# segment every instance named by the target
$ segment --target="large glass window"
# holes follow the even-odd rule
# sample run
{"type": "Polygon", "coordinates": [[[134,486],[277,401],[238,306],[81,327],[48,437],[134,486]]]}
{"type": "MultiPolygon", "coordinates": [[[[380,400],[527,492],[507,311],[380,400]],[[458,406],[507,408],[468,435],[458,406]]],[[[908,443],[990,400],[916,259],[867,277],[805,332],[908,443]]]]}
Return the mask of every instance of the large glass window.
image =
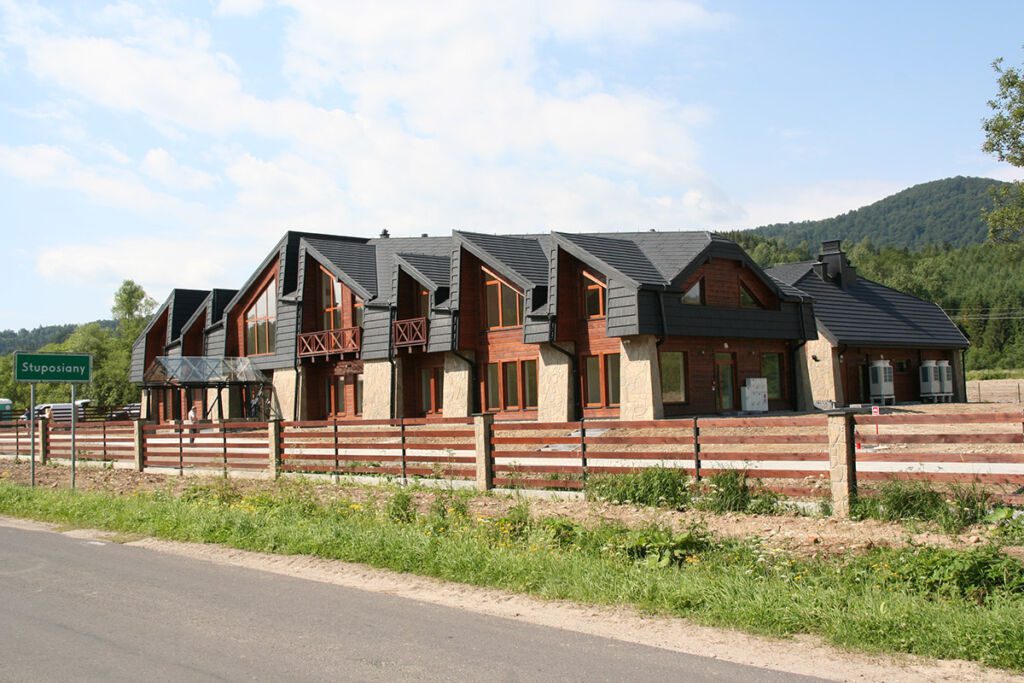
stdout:
{"type": "Polygon", "coordinates": [[[349,415],[361,415],[363,410],[363,374],[355,375],[333,376],[325,378],[323,398],[327,416],[339,417],[349,415]]]}
{"type": "Polygon", "coordinates": [[[740,303],[741,307],[746,308],[760,309],[764,308],[761,303],[745,284],[740,283],[740,303]]]}
{"type": "Polygon", "coordinates": [[[518,326],[522,325],[523,294],[484,268],[485,310],[486,319],[485,324],[488,329],[492,329],[518,326]]]}
{"type": "Polygon", "coordinates": [[[523,387],[523,404],[524,408],[536,408],[538,405],[537,392],[537,360],[522,361],[523,387]]]}
{"type": "Polygon", "coordinates": [[[486,388],[487,406],[487,410],[501,410],[500,389],[500,369],[498,363],[488,363],[487,368],[486,388]]]}
{"type": "Polygon", "coordinates": [[[361,415],[363,411],[363,389],[364,385],[362,372],[355,376],[355,412],[357,415],[361,415]]]}
{"type": "Polygon", "coordinates": [[[620,403],[620,357],[618,353],[603,354],[583,357],[583,394],[586,407],[604,407],[615,406],[620,403]]]}
{"type": "Polygon", "coordinates": [[[690,305],[701,305],[705,303],[704,288],[704,280],[702,277],[684,293],[681,300],[683,304],[690,305]]]}
{"type": "Polygon", "coordinates": [[[425,414],[435,414],[443,411],[443,384],[444,372],[443,367],[421,368],[420,378],[421,408],[425,414]]]}
{"type": "Polygon", "coordinates": [[[782,399],[782,378],[783,362],[781,353],[763,353],[761,356],[761,375],[767,379],[767,390],[769,399],[782,399]]]}
{"type": "Polygon", "coordinates": [[[660,352],[659,358],[662,394],[663,403],[683,403],[687,401],[686,385],[686,352],[670,351],[660,352]]]}
{"type": "Polygon", "coordinates": [[[582,271],[582,283],[584,298],[584,308],[587,318],[595,318],[605,316],[606,308],[606,285],[598,278],[585,271],[582,271]]]}
{"type": "Polygon", "coordinates": [[[537,389],[537,360],[514,360],[488,364],[485,384],[486,408],[491,411],[514,410],[536,408],[538,404],[537,389]]]}
{"type": "Polygon", "coordinates": [[[272,280],[246,312],[245,317],[245,355],[256,355],[273,353],[275,349],[276,329],[276,280],[272,280]]]}

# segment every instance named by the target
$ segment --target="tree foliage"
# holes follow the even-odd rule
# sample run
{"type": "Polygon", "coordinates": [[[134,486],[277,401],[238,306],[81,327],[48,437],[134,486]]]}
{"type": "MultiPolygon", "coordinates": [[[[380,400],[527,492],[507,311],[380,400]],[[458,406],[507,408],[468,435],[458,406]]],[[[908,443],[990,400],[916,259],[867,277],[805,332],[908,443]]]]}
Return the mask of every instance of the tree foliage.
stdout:
{"type": "MultiPolygon", "coordinates": [[[[992,65],[997,74],[998,94],[987,104],[993,112],[991,117],[983,120],[985,139],[982,150],[995,156],[998,160],[1007,162],[1016,167],[1024,167],[1024,68],[1004,67],[1002,59],[997,59],[992,65]]],[[[1020,240],[1024,234],[1024,183],[1018,182],[995,188],[992,193],[994,207],[985,213],[988,225],[990,239],[999,242],[1009,242],[1020,240]]]]}
{"type": "Polygon", "coordinates": [[[829,219],[775,224],[756,228],[752,232],[764,238],[780,238],[786,247],[794,248],[805,241],[815,253],[802,255],[801,259],[816,256],[818,247],[823,240],[842,239],[858,242],[869,237],[876,245],[919,250],[933,244],[946,244],[957,247],[984,242],[989,231],[983,212],[992,207],[992,191],[1013,185],[990,179],[959,176],[916,185],[872,204],[829,219]]]}
{"type": "MultiPolygon", "coordinates": [[[[80,388],[79,397],[91,399],[97,407],[107,409],[138,401],[139,391],[129,380],[132,345],[147,323],[155,308],[155,303],[140,286],[127,279],[115,294],[112,312],[116,322],[116,326],[105,321],[70,327],[74,330],[62,339],[35,348],[19,345],[16,349],[25,351],[90,353],[93,357],[93,382],[80,388]]],[[[29,385],[13,383],[13,354],[0,356],[0,397],[12,399],[18,408],[29,404],[29,385]]],[[[70,401],[70,387],[63,384],[39,384],[37,388],[36,399],[38,403],[70,401]]]]}

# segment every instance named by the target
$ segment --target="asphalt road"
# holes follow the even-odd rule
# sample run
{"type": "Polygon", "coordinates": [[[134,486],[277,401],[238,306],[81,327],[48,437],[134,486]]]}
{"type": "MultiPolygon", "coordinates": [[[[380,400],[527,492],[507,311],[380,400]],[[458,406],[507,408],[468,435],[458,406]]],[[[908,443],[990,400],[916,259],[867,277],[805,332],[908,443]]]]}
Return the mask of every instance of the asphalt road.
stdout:
{"type": "Polygon", "coordinates": [[[811,679],[447,608],[401,598],[206,562],[117,544],[77,539],[54,533],[0,527],[0,681],[94,680],[98,681],[325,680],[617,681],[622,680],[702,681],[794,681],[811,679]]]}

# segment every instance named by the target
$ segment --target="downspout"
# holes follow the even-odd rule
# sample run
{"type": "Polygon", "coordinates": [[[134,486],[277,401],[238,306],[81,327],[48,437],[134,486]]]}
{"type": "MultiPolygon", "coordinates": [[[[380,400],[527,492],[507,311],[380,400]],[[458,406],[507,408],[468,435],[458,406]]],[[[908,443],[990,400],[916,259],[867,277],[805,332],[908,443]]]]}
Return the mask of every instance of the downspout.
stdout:
{"type": "Polygon", "coordinates": [[[303,315],[303,300],[300,299],[295,302],[296,309],[295,324],[295,344],[293,348],[293,367],[295,372],[295,376],[293,398],[293,420],[298,422],[299,418],[300,383],[301,373],[299,359],[297,351],[298,345],[298,337],[301,331],[301,323],[303,315]]]}
{"type": "MultiPolygon", "coordinates": [[[[802,310],[800,310],[800,329],[802,337],[800,343],[792,347],[791,352],[790,373],[790,385],[792,388],[792,401],[791,405],[795,410],[799,410],[799,388],[797,378],[798,354],[802,348],[806,345],[808,333],[806,325],[805,317],[802,310]]],[[[810,400],[813,407],[813,391],[810,400]]],[[[800,304],[801,309],[805,304],[802,300],[800,304]]]]}
{"type": "Polygon", "coordinates": [[[389,341],[388,350],[388,359],[390,366],[390,419],[396,419],[397,409],[396,401],[397,399],[397,380],[396,373],[397,363],[395,359],[395,351],[393,335],[395,319],[397,314],[397,307],[390,303],[388,311],[389,315],[388,337],[389,341]]]}

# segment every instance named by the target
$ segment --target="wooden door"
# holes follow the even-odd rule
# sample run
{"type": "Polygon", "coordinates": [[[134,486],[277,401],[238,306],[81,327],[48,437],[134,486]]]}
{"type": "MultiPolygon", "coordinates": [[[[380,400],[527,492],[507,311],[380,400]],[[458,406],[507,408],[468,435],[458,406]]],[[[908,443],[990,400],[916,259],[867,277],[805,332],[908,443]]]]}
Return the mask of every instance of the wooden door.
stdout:
{"type": "Polygon", "coordinates": [[[715,353],[716,407],[721,413],[736,410],[738,402],[738,393],[736,377],[736,367],[735,354],[729,353],[715,353]]]}

